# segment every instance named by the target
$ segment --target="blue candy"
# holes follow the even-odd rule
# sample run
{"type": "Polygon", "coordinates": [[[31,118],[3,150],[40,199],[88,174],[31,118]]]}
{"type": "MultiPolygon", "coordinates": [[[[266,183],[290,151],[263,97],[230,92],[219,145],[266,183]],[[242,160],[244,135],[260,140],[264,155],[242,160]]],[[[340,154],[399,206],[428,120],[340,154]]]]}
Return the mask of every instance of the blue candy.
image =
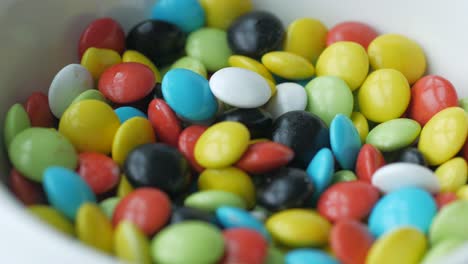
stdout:
{"type": "Polygon", "coordinates": [[[323,148],[316,154],[308,166],[306,171],[315,188],[313,198],[315,201],[331,182],[333,178],[334,170],[334,158],[331,150],[327,148],[323,148]]]}
{"type": "Polygon", "coordinates": [[[337,114],[330,124],[330,143],[333,153],[341,167],[344,169],[350,170],[354,169],[356,161],[359,151],[361,147],[361,142],[359,134],[356,128],[350,119],[346,116],[342,114],[337,114]]]}
{"type": "Polygon", "coordinates": [[[208,80],[196,73],[190,70],[179,68],[168,71],[162,81],[162,92],[165,99],[168,104],[177,114],[186,119],[193,121],[203,121],[214,117],[218,109],[217,101],[212,93],[210,89],[208,80]]]}
{"type": "Polygon", "coordinates": [[[123,106],[125,107],[120,107],[114,110],[118,117],[120,121],[120,123],[123,123],[129,119],[135,117],[140,117],[147,118],[147,117],[144,113],[137,109],[133,107],[127,106],[123,106]]]}
{"type": "Polygon", "coordinates": [[[334,258],[323,251],[315,249],[296,249],[298,250],[293,250],[288,253],[285,257],[285,263],[288,264],[339,264],[339,262],[334,258]]]}
{"type": "Polygon", "coordinates": [[[422,189],[411,187],[399,189],[388,194],[378,201],[371,213],[369,219],[369,227],[371,232],[375,237],[379,237],[384,234],[397,228],[405,226],[409,226],[414,227],[427,234],[430,227],[431,223],[437,212],[437,205],[430,193],[422,189]]]}
{"type": "Polygon", "coordinates": [[[239,228],[237,227],[249,228],[257,231],[263,235],[266,239],[270,240],[270,236],[264,225],[246,211],[242,209],[233,207],[225,206],[221,206],[216,211],[216,216],[218,221],[223,227],[228,228],[239,228]]]}
{"type": "Polygon", "coordinates": [[[205,14],[204,10],[197,0],[159,0],[154,6],[152,12],[152,18],[155,19],[165,21],[176,25],[180,28],[187,33],[194,31],[204,26],[205,22],[205,14]]]}
{"type": "Polygon", "coordinates": [[[90,202],[96,203],[96,197],[85,181],[75,172],[66,168],[51,166],[44,171],[43,184],[46,195],[49,202],[53,207],[61,212],[71,220],[75,219],[78,210],[83,203],[90,202]]]}

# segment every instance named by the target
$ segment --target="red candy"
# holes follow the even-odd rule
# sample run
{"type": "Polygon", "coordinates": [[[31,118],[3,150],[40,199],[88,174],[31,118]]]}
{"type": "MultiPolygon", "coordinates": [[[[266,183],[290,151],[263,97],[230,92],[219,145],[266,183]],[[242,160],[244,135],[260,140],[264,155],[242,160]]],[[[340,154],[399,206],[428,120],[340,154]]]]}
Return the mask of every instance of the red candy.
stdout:
{"type": "Polygon", "coordinates": [[[86,181],[93,191],[94,193],[99,194],[104,193],[110,190],[116,186],[119,182],[120,170],[117,163],[107,156],[100,153],[88,152],[84,152],[79,154],[79,166],[77,170],[78,174],[86,181]]]}
{"type": "Polygon", "coordinates": [[[348,182],[341,182],[333,185],[326,190],[320,197],[317,205],[317,209],[319,213],[331,221],[337,221],[345,219],[363,220],[370,212],[379,198],[379,191],[375,187],[368,183],[363,181],[352,181],[348,182]]]}
{"type": "Polygon", "coordinates": [[[176,115],[173,111],[167,104],[164,100],[160,99],[153,99],[149,105],[148,110],[148,117],[156,133],[158,139],[162,142],[172,146],[177,147],[180,134],[182,129],[179,120],[176,115]]]}
{"type": "Polygon", "coordinates": [[[31,126],[36,127],[54,127],[54,123],[55,119],[50,109],[47,95],[41,92],[33,92],[28,98],[24,106],[25,109],[29,117],[31,124],[31,126]]]}
{"type": "Polygon", "coordinates": [[[170,216],[171,212],[171,203],[168,196],[163,192],[155,188],[146,188],[137,189],[126,196],[119,202],[115,209],[112,221],[114,227],[118,225],[120,221],[127,220],[135,224],[143,232],[147,235],[152,235],[164,227],[170,216]]]}
{"type": "Polygon", "coordinates": [[[294,152],[288,147],[278,143],[274,142],[259,142],[249,146],[247,150],[235,166],[243,170],[248,173],[256,174],[265,173],[281,167],[287,164],[292,160],[294,156],[294,152]]]}
{"type": "Polygon", "coordinates": [[[330,234],[330,245],[337,258],[344,264],[361,264],[365,263],[366,257],[369,250],[373,243],[373,237],[366,226],[355,220],[343,220],[336,223],[332,228],[330,234]]]}
{"type": "Polygon", "coordinates": [[[223,231],[223,235],[225,242],[225,255],[223,259],[220,263],[225,264],[255,264],[264,263],[266,259],[268,250],[268,244],[261,234],[253,230],[245,228],[234,228],[223,231]]]}
{"type": "Polygon", "coordinates": [[[385,160],[383,156],[379,150],[373,146],[369,144],[364,144],[360,150],[357,158],[356,165],[356,169],[355,169],[357,177],[361,180],[371,183],[372,176],[376,170],[385,165],[385,160]]]}
{"type": "Polygon", "coordinates": [[[155,77],[150,68],[143,64],[131,62],[117,64],[105,70],[100,78],[98,87],[105,97],[115,103],[130,103],[142,99],[151,92],[155,84],[155,77]]]}
{"type": "Polygon", "coordinates": [[[411,101],[409,107],[409,116],[423,126],[437,113],[442,110],[449,107],[458,106],[458,97],[454,86],[447,80],[442,77],[434,75],[428,75],[418,80],[413,86],[411,90],[411,101]]]}
{"type": "Polygon", "coordinates": [[[80,37],[78,51],[80,60],[86,50],[91,47],[111,49],[121,54],[125,48],[125,34],[120,24],[111,18],[102,18],[93,21],[84,31],[80,37]]]}
{"type": "Polygon", "coordinates": [[[15,169],[11,169],[9,179],[9,185],[12,191],[15,195],[23,204],[27,205],[31,205],[43,203],[45,200],[45,196],[40,184],[31,181],[26,178],[22,175],[15,169]]]}
{"type": "Polygon", "coordinates": [[[344,22],[335,26],[328,32],[326,45],[328,46],[336,42],[343,41],[350,41],[355,42],[361,45],[366,49],[371,42],[378,36],[378,33],[371,27],[363,23],[357,22],[344,22]]]}
{"type": "Polygon", "coordinates": [[[448,192],[444,193],[439,193],[435,195],[435,199],[437,206],[439,210],[443,208],[445,206],[457,200],[458,198],[456,194],[452,192],[448,192]]]}
{"type": "Polygon", "coordinates": [[[462,149],[462,158],[463,156],[465,160],[468,161],[468,141],[467,139],[462,149]]]}
{"type": "Polygon", "coordinates": [[[197,141],[203,132],[208,128],[204,126],[192,125],[183,130],[179,137],[178,142],[178,148],[179,150],[189,162],[194,170],[201,173],[204,169],[194,158],[194,151],[195,145],[197,141]]]}

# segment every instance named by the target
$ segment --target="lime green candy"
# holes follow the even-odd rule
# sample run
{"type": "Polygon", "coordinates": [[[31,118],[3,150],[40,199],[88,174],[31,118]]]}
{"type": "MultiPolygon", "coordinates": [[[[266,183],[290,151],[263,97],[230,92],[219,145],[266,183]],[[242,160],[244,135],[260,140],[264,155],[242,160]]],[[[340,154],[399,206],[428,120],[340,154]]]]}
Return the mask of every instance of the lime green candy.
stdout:
{"type": "Polygon", "coordinates": [[[353,110],[353,96],[347,84],[340,78],[332,76],[321,76],[323,77],[318,77],[309,82],[306,86],[306,90],[308,98],[308,103],[307,110],[319,117],[329,126],[334,117],[338,114],[343,114],[349,117],[353,110]]]}
{"type": "Polygon", "coordinates": [[[110,219],[112,219],[113,214],[116,207],[119,202],[120,202],[121,198],[119,197],[110,197],[100,202],[100,207],[104,214],[110,219]]]}
{"type": "Polygon", "coordinates": [[[96,100],[101,101],[105,103],[107,103],[107,101],[103,94],[98,90],[92,89],[90,89],[83,92],[74,99],[71,104],[72,104],[85,100],[96,100]]]}
{"type": "Polygon", "coordinates": [[[464,241],[459,239],[448,239],[439,243],[430,249],[430,250],[425,256],[422,262],[422,264],[437,264],[442,263],[443,257],[445,257],[464,243],[464,241]]]}
{"type": "Polygon", "coordinates": [[[214,225],[199,221],[184,221],[167,227],[157,234],[154,238],[151,245],[152,258],[155,263],[166,264],[185,264],[190,263],[205,264],[216,263],[222,258],[224,251],[224,241],[221,233],[214,225]]]}
{"type": "Polygon", "coordinates": [[[75,232],[73,224],[63,215],[58,211],[50,206],[40,205],[34,205],[28,207],[28,211],[52,227],[61,232],[68,235],[74,236],[75,232]]]}
{"type": "Polygon", "coordinates": [[[186,47],[186,52],[189,56],[201,61],[208,71],[216,71],[222,68],[229,66],[228,61],[229,58],[232,54],[228,44],[226,32],[222,30],[213,28],[202,28],[190,34],[187,40],[186,47]]]}
{"type": "Polygon", "coordinates": [[[209,190],[205,191],[200,191],[192,194],[185,199],[184,204],[185,206],[199,209],[207,211],[212,212],[216,211],[216,209],[222,206],[229,206],[241,208],[245,209],[246,205],[243,199],[237,195],[229,192],[216,190],[209,190]]]}
{"type": "Polygon", "coordinates": [[[465,110],[465,112],[468,112],[468,97],[466,98],[459,99],[459,106],[465,110]]]}
{"type": "Polygon", "coordinates": [[[4,128],[4,139],[5,145],[8,149],[14,137],[22,131],[32,126],[31,125],[28,115],[24,108],[21,104],[14,104],[9,110],[6,115],[5,119],[4,128]]]}
{"type": "Polygon", "coordinates": [[[429,234],[429,237],[432,245],[439,243],[444,240],[449,239],[455,239],[468,240],[468,228],[466,228],[466,224],[468,221],[468,200],[458,200],[447,205],[443,207],[435,217],[432,222],[429,234]]]}
{"type": "Polygon", "coordinates": [[[137,228],[134,224],[128,221],[121,221],[118,225],[115,231],[114,238],[114,251],[116,255],[119,259],[127,261],[130,263],[147,264],[151,263],[150,249],[149,242],[147,238],[144,233],[137,228]]]}
{"type": "Polygon", "coordinates": [[[392,151],[400,149],[409,145],[413,143],[419,135],[421,131],[421,127],[418,122],[411,119],[403,118],[398,118],[380,124],[373,128],[369,133],[366,139],[366,143],[371,144],[381,151],[392,151]]]}
{"type": "Polygon", "coordinates": [[[60,166],[74,170],[77,166],[78,160],[77,154],[72,144],[62,135],[54,129],[44,128],[28,128],[16,136],[13,140],[9,149],[9,157],[14,167],[26,177],[37,182],[42,182],[43,172],[47,167],[54,166],[60,166]]]}
{"type": "Polygon", "coordinates": [[[340,182],[354,181],[357,180],[357,177],[353,171],[349,170],[341,170],[336,172],[335,172],[332,179],[332,184],[334,184],[340,182]]]}
{"type": "Polygon", "coordinates": [[[267,257],[265,263],[266,264],[284,264],[285,262],[283,253],[278,249],[274,247],[270,247],[268,250],[267,257]]]}
{"type": "Polygon", "coordinates": [[[188,69],[194,72],[199,74],[205,78],[207,78],[207,72],[205,67],[201,61],[197,59],[190,57],[185,56],[181,58],[174,63],[171,67],[171,69],[177,68],[181,68],[188,69]]]}

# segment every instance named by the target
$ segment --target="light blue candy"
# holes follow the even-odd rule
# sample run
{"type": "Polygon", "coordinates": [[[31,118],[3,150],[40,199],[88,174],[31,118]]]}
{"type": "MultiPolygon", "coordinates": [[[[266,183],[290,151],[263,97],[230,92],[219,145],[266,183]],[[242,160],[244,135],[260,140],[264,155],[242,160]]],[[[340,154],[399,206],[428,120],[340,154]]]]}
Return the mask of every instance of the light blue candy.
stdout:
{"type": "Polygon", "coordinates": [[[128,120],[129,119],[135,117],[140,117],[147,118],[147,116],[141,111],[133,107],[127,106],[123,106],[125,107],[120,107],[114,110],[117,115],[119,119],[121,124],[128,120]]]}
{"type": "Polygon", "coordinates": [[[399,189],[388,194],[378,201],[371,213],[369,219],[369,227],[371,232],[375,237],[379,237],[384,234],[397,228],[405,226],[409,226],[414,227],[427,234],[430,227],[431,223],[437,212],[437,208],[436,203],[430,193],[420,188],[409,187],[405,188],[399,189]]]}
{"type": "Polygon", "coordinates": [[[337,264],[341,263],[334,258],[323,251],[314,249],[296,249],[298,250],[293,250],[288,253],[285,257],[285,263],[288,264],[337,264]]]}
{"type": "Polygon", "coordinates": [[[361,147],[361,142],[359,134],[356,128],[350,119],[350,118],[342,114],[337,114],[330,124],[330,142],[333,153],[338,162],[343,169],[348,170],[353,170],[355,166],[356,161],[359,151],[361,147]]]}
{"type": "Polygon", "coordinates": [[[270,236],[264,225],[246,211],[240,208],[225,206],[221,206],[216,211],[216,216],[218,221],[223,227],[228,228],[247,228],[255,230],[260,233],[268,240],[270,240],[270,236]]]}
{"type": "Polygon", "coordinates": [[[46,169],[44,173],[43,184],[44,189],[49,202],[53,207],[61,212],[71,220],[75,220],[77,212],[81,205],[87,202],[96,202],[96,197],[88,185],[78,174],[71,170],[66,168],[53,166],[46,169]]]}
{"type": "Polygon", "coordinates": [[[193,121],[200,121],[207,120],[215,116],[218,109],[218,105],[216,100],[210,89],[208,80],[196,73],[190,70],[179,68],[168,71],[162,81],[162,92],[165,99],[168,104],[177,114],[186,119],[193,121]]]}
{"type": "Polygon", "coordinates": [[[159,0],[154,6],[152,10],[152,18],[155,19],[165,21],[176,25],[180,28],[187,33],[194,31],[204,26],[205,22],[205,14],[204,10],[197,0],[159,0]]]}
{"type": "Polygon", "coordinates": [[[315,189],[313,197],[313,200],[317,200],[320,195],[328,186],[331,182],[333,178],[334,170],[334,158],[331,150],[327,148],[323,148],[316,154],[308,166],[306,170],[307,173],[314,186],[315,189]]]}

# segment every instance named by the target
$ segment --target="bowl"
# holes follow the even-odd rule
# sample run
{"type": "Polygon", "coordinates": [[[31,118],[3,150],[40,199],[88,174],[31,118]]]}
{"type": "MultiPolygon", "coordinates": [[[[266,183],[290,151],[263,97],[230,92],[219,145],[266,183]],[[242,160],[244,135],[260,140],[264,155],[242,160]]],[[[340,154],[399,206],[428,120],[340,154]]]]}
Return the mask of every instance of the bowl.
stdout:
{"type": "MultiPolygon", "coordinates": [[[[2,124],[7,110],[14,103],[24,101],[31,92],[37,90],[47,91],[53,76],[65,65],[77,62],[77,44],[81,31],[94,19],[108,15],[118,20],[127,31],[138,22],[148,17],[155,0],[43,0],[39,1],[23,0],[1,0],[0,5],[0,31],[2,36],[0,44],[0,85],[2,92],[0,99],[0,116],[2,124]]],[[[343,1],[339,0],[253,0],[256,9],[271,11],[282,19],[285,26],[294,19],[302,17],[317,18],[330,27],[339,22],[350,20],[362,21],[373,26],[381,33],[398,33],[406,35],[421,44],[426,53],[429,64],[428,72],[444,76],[454,84],[460,98],[468,96],[468,79],[466,75],[468,51],[465,46],[468,41],[468,36],[465,32],[468,18],[465,13],[468,8],[468,3],[464,0],[454,0],[447,2],[436,0],[384,0],[380,1],[364,0],[343,1]]],[[[3,263],[116,263],[116,261],[54,231],[28,214],[9,192],[4,185],[0,183],[0,257],[3,263]]],[[[468,243],[455,251],[444,259],[444,263],[468,263],[468,243]]],[[[3,145],[0,154],[0,162],[1,180],[5,181],[9,166],[3,145]]]]}

